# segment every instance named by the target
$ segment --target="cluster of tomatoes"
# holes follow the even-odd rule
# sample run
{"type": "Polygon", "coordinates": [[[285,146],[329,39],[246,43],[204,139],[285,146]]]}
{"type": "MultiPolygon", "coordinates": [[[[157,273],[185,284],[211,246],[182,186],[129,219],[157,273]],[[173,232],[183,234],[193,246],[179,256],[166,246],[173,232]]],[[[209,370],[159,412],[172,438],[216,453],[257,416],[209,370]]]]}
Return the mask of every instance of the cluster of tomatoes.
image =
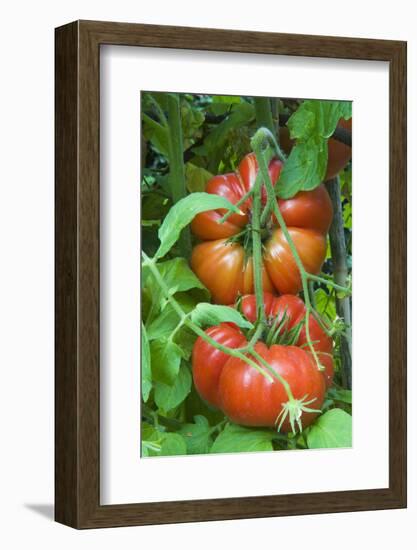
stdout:
{"type": "MultiPolygon", "coordinates": [[[[273,213],[263,226],[262,279],[266,320],[266,334],[254,345],[255,352],[267,362],[272,369],[287,381],[294,399],[308,399],[315,411],[303,411],[302,424],[304,428],[314,421],[323,403],[326,389],[333,381],[333,342],[323,329],[319,318],[309,314],[308,320],[309,346],[306,331],[306,304],[296,295],[302,288],[301,277],[289,245],[273,213]],[[294,341],[283,345],[281,335],[290,333],[299,328],[294,341]],[[280,327],[278,338],[271,340],[270,336],[276,326],[280,327]]],[[[225,214],[225,210],[213,210],[198,214],[192,222],[191,229],[201,242],[194,247],[191,259],[192,269],[209,290],[215,303],[233,306],[238,299],[241,312],[253,324],[256,320],[253,262],[245,247],[245,235],[250,231],[252,198],[239,205],[243,215],[233,214],[219,224],[225,214]]],[[[211,405],[222,410],[230,420],[244,426],[275,427],[288,397],[284,386],[275,378],[269,379],[242,359],[231,356],[217,349],[199,337],[194,346],[192,360],[194,384],[201,397],[211,405]]],[[[333,216],[332,203],[325,187],[322,183],[312,191],[304,191],[287,200],[278,199],[278,205],[301,260],[308,273],[319,274],[326,255],[327,235],[333,216]]],[[[258,170],[255,154],[249,154],[241,162],[236,173],[215,176],[207,183],[206,192],[223,196],[234,204],[238,203],[254,185],[258,170]]],[[[220,344],[232,349],[243,348],[248,345],[248,339],[238,327],[229,323],[222,323],[208,329],[205,333],[220,344]]],[[[269,163],[269,174],[273,185],[277,182],[283,164],[275,159],[269,163]]],[[[280,429],[285,432],[292,428],[286,419],[280,429]]],[[[266,202],[266,190],[262,187],[261,195],[263,206],[266,202]]]]}
{"type": "MultiPolygon", "coordinates": [[[[220,304],[233,304],[238,297],[253,292],[254,284],[252,259],[248,259],[242,240],[237,238],[250,226],[252,199],[250,198],[239,207],[245,215],[233,214],[223,223],[219,223],[226,211],[214,210],[201,213],[196,216],[191,225],[192,232],[203,242],[194,247],[191,258],[192,269],[210,291],[214,302],[220,304]]],[[[326,253],[326,235],[331,223],[333,214],[332,203],[325,187],[321,185],[312,191],[300,192],[291,199],[278,200],[279,207],[302,262],[308,272],[316,274],[320,272],[326,253]]],[[[264,290],[271,293],[288,294],[297,294],[301,289],[301,277],[291,250],[282,231],[278,226],[274,215],[271,215],[264,230],[262,277],[264,290]]],[[[215,176],[207,183],[206,192],[219,195],[236,204],[254,185],[258,169],[255,155],[251,153],[242,160],[236,173],[215,176]]],[[[273,185],[278,179],[283,165],[279,160],[273,159],[269,165],[269,174],[273,185]]],[[[266,203],[266,190],[262,188],[262,203],[266,203]]]]}
{"type": "MultiPolygon", "coordinates": [[[[276,379],[269,379],[242,359],[230,356],[214,347],[199,337],[194,345],[192,359],[194,384],[201,397],[211,405],[222,410],[227,417],[236,423],[246,426],[274,427],[284,405],[288,400],[284,386],[276,379]]],[[[323,403],[326,389],[332,384],[333,376],[332,339],[327,336],[314,317],[309,316],[309,335],[323,370],[319,370],[316,361],[308,347],[304,321],[305,313],[305,304],[299,297],[292,295],[275,296],[264,292],[264,303],[268,327],[281,326],[281,334],[288,333],[297,326],[301,328],[293,345],[273,344],[269,346],[265,341],[258,341],[255,345],[255,350],[269,365],[272,369],[286,380],[295,399],[309,398],[314,403],[314,409],[319,409],[323,403]]],[[[247,338],[238,327],[230,323],[222,323],[207,329],[206,334],[220,344],[232,349],[243,348],[248,344],[247,338]]],[[[254,295],[247,295],[239,302],[242,313],[253,323],[256,319],[256,299],[254,295]]],[[[307,426],[316,418],[317,412],[303,413],[302,425],[307,426]]],[[[281,431],[288,432],[291,428],[288,417],[281,426],[281,431]]]]}

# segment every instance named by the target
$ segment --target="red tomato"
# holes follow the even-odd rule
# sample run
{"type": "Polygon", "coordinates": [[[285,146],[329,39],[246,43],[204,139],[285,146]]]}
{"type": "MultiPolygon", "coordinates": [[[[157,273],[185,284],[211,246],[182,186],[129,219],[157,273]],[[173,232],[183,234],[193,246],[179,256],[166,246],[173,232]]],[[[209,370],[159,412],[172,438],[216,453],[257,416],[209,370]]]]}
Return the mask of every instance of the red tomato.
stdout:
{"type": "MultiPolygon", "coordinates": [[[[239,175],[243,183],[246,192],[253,188],[258,171],[258,164],[255,153],[250,153],[243,158],[239,165],[238,170],[239,175]]],[[[279,178],[280,173],[283,166],[282,162],[276,159],[270,161],[268,168],[269,173],[272,184],[275,185],[279,178]]],[[[267,199],[267,194],[265,186],[262,184],[261,193],[261,199],[263,204],[265,204],[267,199]]]]}
{"type": "MultiPolygon", "coordinates": [[[[236,204],[254,185],[258,169],[258,166],[255,154],[252,153],[245,156],[239,165],[238,172],[215,176],[207,182],[205,192],[221,196],[229,200],[232,204],[236,204]]],[[[252,200],[250,199],[239,207],[245,215],[233,214],[222,224],[217,223],[223,217],[226,212],[224,209],[202,212],[195,217],[191,224],[191,230],[197,237],[203,240],[211,240],[224,238],[228,238],[239,233],[249,220],[248,212],[251,208],[252,200]]],[[[274,185],[278,179],[283,164],[279,160],[273,159],[269,165],[269,173],[271,180],[274,185]]],[[[264,203],[266,200],[266,191],[263,185],[262,192],[262,197],[264,203]]]]}
{"type": "MultiPolygon", "coordinates": [[[[199,337],[196,341],[192,353],[192,364],[194,384],[198,392],[203,399],[213,406],[220,407],[218,396],[218,386],[220,375],[225,364],[230,356],[212,346],[199,337]]],[[[233,327],[225,323],[206,329],[206,334],[217,342],[229,348],[235,349],[244,346],[247,342],[245,336],[241,333],[237,327],[233,327]]]]}
{"type": "Polygon", "coordinates": [[[283,200],[282,198],[278,200],[279,207],[285,222],[288,227],[293,227],[311,229],[318,231],[325,234],[329,231],[333,216],[333,208],[332,203],[325,186],[322,184],[311,191],[301,191],[292,198],[283,200]]]}
{"type": "MultiPolygon", "coordinates": [[[[243,215],[233,214],[222,224],[217,223],[223,217],[226,212],[224,209],[219,209],[210,211],[202,212],[195,217],[191,224],[191,228],[194,234],[199,238],[203,240],[208,240],[224,238],[228,238],[240,232],[244,226],[248,223],[249,219],[247,214],[243,215]]],[[[205,190],[207,193],[219,195],[229,200],[232,204],[236,204],[244,195],[246,191],[241,180],[237,175],[233,174],[218,175],[209,180],[205,190]]],[[[245,213],[249,207],[249,203],[245,203],[239,207],[245,213]]]]}
{"type": "MultiPolygon", "coordinates": [[[[299,297],[292,295],[284,295],[277,297],[265,292],[264,297],[265,313],[268,325],[272,326],[278,316],[278,325],[285,313],[287,320],[286,327],[289,331],[304,319],[306,310],[304,302],[299,297]]],[[[333,354],[333,344],[332,340],[324,331],[314,316],[310,314],[309,319],[309,331],[310,339],[322,365],[326,368],[323,374],[325,378],[327,388],[331,385],[333,380],[334,370],[332,352],[333,354]]],[[[255,295],[247,295],[242,298],[240,307],[242,312],[248,320],[255,324],[257,318],[256,299],[255,295]]],[[[299,336],[294,345],[298,346],[308,351],[305,325],[303,325],[299,336]]]]}
{"type": "MultiPolygon", "coordinates": [[[[191,258],[191,267],[203,283],[210,291],[214,302],[220,304],[229,304],[234,302],[238,295],[254,292],[253,263],[251,259],[245,262],[245,255],[243,247],[237,243],[229,243],[224,239],[211,241],[206,241],[194,247],[191,258]]],[[[273,293],[274,287],[267,272],[264,268],[262,272],[263,280],[263,289],[273,293]]]]}
{"type": "MultiPolygon", "coordinates": [[[[283,406],[288,400],[284,387],[277,379],[270,381],[260,373],[241,359],[230,357],[225,364],[220,375],[219,386],[219,392],[220,406],[223,411],[233,422],[246,426],[275,427],[283,406]]],[[[283,377],[288,383],[295,399],[302,399],[308,396],[308,400],[315,400],[308,406],[319,411],[324,401],[325,389],[324,379],[308,353],[298,347],[274,345],[269,348],[262,342],[258,342],[255,346],[255,350],[266,360],[272,369],[283,377]]],[[[302,427],[310,425],[319,413],[302,412],[302,427]]],[[[286,433],[292,429],[287,417],[280,430],[286,433]]]]}
{"type": "MultiPolygon", "coordinates": [[[[296,294],[301,290],[302,286],[300,273],[288,243],[281,229],[276,229],[272,234],[271,238],[265,243],[264,262],[266,270],[273,285],[278,292],[282,294],[296,294]]],[[[315,230],[291,227],[288,230],[296,248],[305,269],[309,272],[314,274],[318,274],[325,259],[326,253],[326,236],[315,230]]]]}
{"type": "MultiPolygon", "coordinates": [[[[292,295],[284,295],[277,297],[265,291],[263,295],[264,301],[264,307],[268,325],[272,325],[276,318],[279,317],[279,322],[285,314],[288,319],[288,329],[293,326],[301,319],[305,312],[305,304],[298,296],[292,295]]],[[[240,310],[251,323],[255,323],[257,319],[257,315],[256,296],[253,294],[249,294],[242,297],[240,304],[240,310]]]]}

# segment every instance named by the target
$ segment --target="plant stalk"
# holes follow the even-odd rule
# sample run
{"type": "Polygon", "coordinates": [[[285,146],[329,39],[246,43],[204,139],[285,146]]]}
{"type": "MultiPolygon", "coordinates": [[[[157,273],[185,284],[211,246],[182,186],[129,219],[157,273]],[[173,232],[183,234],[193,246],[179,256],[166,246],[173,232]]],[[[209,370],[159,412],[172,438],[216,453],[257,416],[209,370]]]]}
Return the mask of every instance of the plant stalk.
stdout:
{"type": "Polygon", "coordinates": [[[254,286],[256,299],[257,313],[258,324],[265,325],[266,321],[265,310],[263,295],[262,268],[262,256],[261,227],[260,218],[261,220],[261,186],[262,180],[261,173],[258,172],[254,186],[252,216],[252,241],[254,286]]]}
{"type": "Polygon", "coordinates": [[[289,246],[299,271],[305,300],[306,311],[305,316],[305,327],[307,343],[319,370],[325,370],[321,364],[317,353],[311,340],[309,323],[312,307],[309,295],[308,278],[307,273],[292,239],[275,198],[275,192],[269,174],[267,161],[264,154],[263,145],[266,136],[268,141],[270,133],[261,128],[255,135],[252,141],[252,146],[255,152],[260,170],[269,196],[275,199],[272,201],[273,211],[289,246]]]}
{"type": "MultiPolygon", "coordinates": [[[[346,286],[348,274],[346,247],[340,185],[339,176],[325,183],[332,201],[334,213],[331,227],[329,233],[333,267],[333,274],[335,283],[342,288],[346,286]]],[[[342,318],[346,326],[346,331],[341,336],[341,347],[342,379],[344,387],[351,389],[352,385],[352,350],[351,327],[351,302],[349,296],[339,297],[336,292],[336,309],[338,316],[342,318]]]]}
{"type": "Polygon", "coordinates": [[[273,135],[276,130],[272,115],[271,104],[270,98],[264,97],[255,97],[254,101],[256,120],[258,127],[266,127],[273,135]]]}
{"type": "MultiPolygon", "coordinates": [[[[172,200],[174,204],[186,196],[187,193],[183,157],[183,140],[180,107],[180,103],[178,94],[167,94],[168,115],[169,123],[167,127],[169,146],[169,180],[172,200]]],[[[188,259],[191,254],[191,237],[189,227],[186,227],[181,233],[179,244],[181,255],[188,259]]]]}

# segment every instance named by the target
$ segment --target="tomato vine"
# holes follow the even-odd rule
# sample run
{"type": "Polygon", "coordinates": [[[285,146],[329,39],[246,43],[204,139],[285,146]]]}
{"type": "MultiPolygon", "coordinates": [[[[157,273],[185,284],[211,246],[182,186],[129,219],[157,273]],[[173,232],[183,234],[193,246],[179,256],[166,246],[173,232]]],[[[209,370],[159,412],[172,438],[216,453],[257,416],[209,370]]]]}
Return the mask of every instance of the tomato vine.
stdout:
{"type": "MultiPolygon", "coordinates": [[[[279,207],[277,199],[287,176],[279,180],[275,187],[268,168],[273,157],[291,164],[293,161],[283,153],[273,132],[276,127],[267,97],[254,99],[254,114],[257,120],[267,124],[257,129],[250,142],[259,167],[254,184],[234,205],[221,197],[202,192],[186,194],[183,154],[184,147],[181,128],[181,106],[178,94],[167,94],[166,108],[167,114],[156,99],[150,94],[150,102],[160,120],[167,137],[167,155],[170,169],[169,178],[173,206],[160,225],[158,232],[160,244],[153,256],[142,250],[142,269],[146,270],[155,283],[160,294],[159,303],[153,299],[147,314],[147,325],[152,322],[156,310],[163,311],[170,307],[178,319],[166,340],[169,348],[166,357],[170,357],[169,353],[177,354],[175,363],[178,370],[181,363],[181,348],[175,343],[186,328],[218,351],[243,362],[270,382],[275,381],[284,387],[287,400],[276,418],[277,431],[287,420],[294,437],[303,430],[303,414],[320,411],[314,408],[314,400],[307,395],[301,398],[294,397],[290,384],[257,350],[256,344],[265,336],[270,344],[279,331],[278,321],[268,329],[265,311],[262,269],[263,230],[273,214],[290,249],[300,275],[305,311],[303,322],[307,347],[319,371],[326,370],[310,333],[311,318],[315,319],[325,334],[333,336],[351,330],[339,318],[332,322],[320,316],[315,301],[317,289],[329,289],[341,296],[349,297],[351,288],[325,275],[309,272],[305,267],[279,207]],[[161,260],[179,243],[178,250],[183,257],[188,258],[191,244],[188,226],[197,213],[221,208],[226,211],[218,223],[223,225],[232,215],[243,214],[241,207],[251,201],[250,225],[246,231],[250,232],[257,317],[255,325],[250,327],[250,338],[243,347],[232,348],[222,344],[210,337],[204,327],[214,323],[230,322],[248,330],[247,321],[236,309],[233,314],[225,312],[224,306],[200,302],[197,307],[189,309],[176,296],[175,289],[167,285],[161,272],[161,260]],[[262,190],[266,193],[266,201],[263,205],[262,190]]],[[[167,440],[163,438],[152,440],[152,436],[147,452],[158,454],[167,440]]],[[[220,434],[228,430],[225,418],[207,432],[210,439],[216,431],[220,434]]],[[[158,417],[151,414],[148,407],[147,418],[159,429],[158,417]]],[[[165,427],[177,431],[179,425],[169,419],[165,427]]],[[[301,135],[301,147],[309,138],[301,135]]],[[[305,440],[299,439],[301,447],[305,440]]],[[[321,412],[325,413],[325,405],[321,412]]],[[[203,421],[199,426],[203,429],[203,421]]]]}

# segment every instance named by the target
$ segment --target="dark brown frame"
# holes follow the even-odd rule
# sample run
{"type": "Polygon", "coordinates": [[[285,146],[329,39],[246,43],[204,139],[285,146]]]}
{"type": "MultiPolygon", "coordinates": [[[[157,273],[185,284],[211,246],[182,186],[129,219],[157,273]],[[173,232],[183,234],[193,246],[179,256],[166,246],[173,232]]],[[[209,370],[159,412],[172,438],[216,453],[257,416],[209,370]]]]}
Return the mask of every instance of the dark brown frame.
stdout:
{"type": "Polygon", "coordinates": [[[406,42],[394,41],[175,27],[104,22],[77,21],[56,29],[56,315],[56,429],[56,486],[55,517],[57,521],[76,528],[90,528],[337,512],[402,508],[406,507],[406,42]],[[316,57],[388,61],[390,74],[390,243],[390,327],[389,488],[321,493],[116,505],[100,505],[99,496],[99,206],[99,51],[103,44],[316,57]]]}

